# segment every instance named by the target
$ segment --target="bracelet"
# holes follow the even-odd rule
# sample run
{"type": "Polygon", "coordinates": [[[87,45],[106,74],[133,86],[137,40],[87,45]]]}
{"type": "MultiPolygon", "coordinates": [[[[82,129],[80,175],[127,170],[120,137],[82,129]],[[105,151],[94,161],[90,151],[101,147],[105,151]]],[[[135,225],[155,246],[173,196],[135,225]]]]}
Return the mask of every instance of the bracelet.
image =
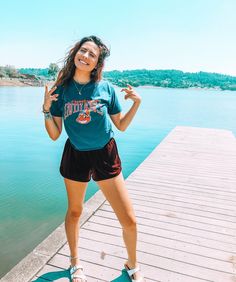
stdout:
{"type": "Polygon", "coordinates": [[[44,116],[45,120],[52,119],[52,116],[50,112],[44,112],[44,116]]]}
{"type": "Polygon", "coordinates": [[[44,105],[42,105],[42,112],[45,113],[50,113],[49,109],[47,112],[44,108],[44,105]]]}

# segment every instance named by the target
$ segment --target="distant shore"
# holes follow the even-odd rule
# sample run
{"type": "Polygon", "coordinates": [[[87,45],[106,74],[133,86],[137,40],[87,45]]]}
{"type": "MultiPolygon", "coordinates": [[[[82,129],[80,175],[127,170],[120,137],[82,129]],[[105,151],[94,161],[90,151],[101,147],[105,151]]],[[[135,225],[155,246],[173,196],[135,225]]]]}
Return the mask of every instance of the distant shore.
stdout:
{"type": "Polygon", "coordinates": [[[37,87],[44,86],[46,82],[48,84],[50,84],[54,82],[52,81],[43,81],[37,80],[25,79],[7,78],[3,78],[1,79],[0,80],[0,87],[3,86],[12,86],[23,87],[27,86],[27,87],[31,86],[32,87],[37,87]]]}
{"type": "MultiPolygon", "coordinates": [[[[27,80],[17,79],[14,78],[10,79],[0,79],[0,88],[1,86],[18,87],[41,87],[45,85],[46,84],[51,85],[55,82],[53,81],[45,81],[27,80]]],[[[194,87],[191,87],[187,88],[175,88],[176,89],[184,89],[203,90],[219,90],[224,91],[219,88],[208,88],[194,87]]],[[[141,88],[145,88],[166,89],[174,89],[174,88],[170,88],[157,86],[148,85],[144,85],[142,86],[138,86],[141,88]]]]}
{"type": "Polygon", "coordinates": [[[18,80],[8,79],[0,79],[0,86],[30,86],[28,85],[27,85],[24,83],[18,80]]]}

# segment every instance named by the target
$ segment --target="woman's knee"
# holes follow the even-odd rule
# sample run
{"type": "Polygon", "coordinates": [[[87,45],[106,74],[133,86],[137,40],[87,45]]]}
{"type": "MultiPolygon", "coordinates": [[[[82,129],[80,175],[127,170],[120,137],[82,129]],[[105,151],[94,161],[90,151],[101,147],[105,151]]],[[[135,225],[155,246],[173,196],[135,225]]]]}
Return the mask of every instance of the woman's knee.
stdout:
{"type": "Polygon", "coordinates": [[[67,212],[67,216],[70,218],[75,219],[79,219],[82,213],[83,209],[83,207],[78,207],[74,208],[68,208],[67,212]]]}
{"type": "Polygon", "coordinates": [[[137,224],[136,217],[134,216],[130,216],[128,215],[122,223],[121,221],[121,224],[124,230],[125,229],[135,229],[137,228],[137,224]]]}

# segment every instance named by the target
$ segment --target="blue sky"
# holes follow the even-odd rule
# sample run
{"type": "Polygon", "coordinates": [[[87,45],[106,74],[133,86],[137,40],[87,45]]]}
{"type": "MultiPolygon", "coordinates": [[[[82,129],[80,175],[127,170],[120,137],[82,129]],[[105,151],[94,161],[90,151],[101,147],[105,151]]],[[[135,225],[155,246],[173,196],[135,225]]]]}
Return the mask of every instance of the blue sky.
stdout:
{"type": "Polygon", "coordinates": [[[1,5],[0,32],[1,43],[0,48],[0,65],[10,64],[18,68],[23,67],[45,68],[52,62],[57,62],[64,57],[66,53],[81,37],[94,34],[102,38],[111,49],[111,55],[107,61],[105,70],[146,69],[176,69],[193,72],[202,71],[217,72],[236,76],[236,19],[235,15],[236,7],[236,0],[111,0],[40,0],[12,0],[10,1],[2,1],[1,5]]]}

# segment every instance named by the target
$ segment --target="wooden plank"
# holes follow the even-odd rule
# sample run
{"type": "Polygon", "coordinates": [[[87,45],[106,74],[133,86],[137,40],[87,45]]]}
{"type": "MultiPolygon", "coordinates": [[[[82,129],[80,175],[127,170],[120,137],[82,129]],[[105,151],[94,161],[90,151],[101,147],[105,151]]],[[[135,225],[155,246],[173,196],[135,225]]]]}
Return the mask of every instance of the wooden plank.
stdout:
{"type": "MultiPolygon", "coordinates": [[[[235,237],[231,236],[223,235],[200,230],[187,227],[183,227],[179,225],[174,225],[166,223],[158,222],[159,223],[149,220],[145,219],[137,218],[138,224],[140,226],[140,230],[146,230],[146,228],[152,228],[149,230],[153,230],[153,232],[157,232],[157,230],[161,229],[182,234],[189,236],[192,236],[198,239],[199,238],[206,238],[210,240],[216,244],[216,245],[221,243],[221,242],[236,251],[236,244],[235,237]]],[[[119,222],[115,220],[108,218],[96,216],[94,216],[87,222],[94,222],[92,223],[102,224],[106,226],[110,226],[118,228],[121,228],[119,222]]]]}
{"type": "MultiPolygon", "coordinates": [[[[145,237],[146,234],[150,234],[154,236],[160,236],[166,238],[177,240],[184,242],[192,243],[193,244],[207,247],[207,246],[212,249],[221,250],[236,253],[236,246],[232,244],[228,243],[210,240],[206,238],[199,237],[187,234],[179,233],[165,229],[155,228],[140,225],[139,228],[139,237],[142,233],[143,236],[141,237],[145,237]]],[[[118,228],[103,225],[91,222],[88,222],[82,227],[91,230],[95,230],[102,233],[109,234],[114,234],[118,236],[121,236],[121,230],[118,228]]]]}
{"type": "MultiPolygon", "coordinates": [[[[229,262],[227,263],[232,263],[232,260],[234,260],[235,255],[232,253],[224,251],[212,249],[208,247],[205,247],[189,243],[179,241],[172,239],[162,237],[158,237],[154,235],[146,234],[140,234],[139,236],[138,251],[147,250],[141,246],[146,246],[147,243],[153,245],[153,252],[160,247],[164,247],[167,249],[178,251],[185,253],[196,255],[207,258],[211,258],[215,260],[229,262]]],[[[98,232],[95,230],[81,229],[80,238],[88,239],[95,238],[94,241],[110,242],[110,245],[124,246],[123,240],[120,236],[113,234],[109,234],[98,232]]],[[[67,244],[61,249],[67,248],[67,244]]]]}
{"type": "Polygon", "coordinates": [[[220,194],[225,195],[229,197],[234,197],[235,199],[236,194],[234,185],[232,188],[227,187],[227,190],[223,190],[222,187],[216,187],[216,185],[212,186],[207,185],[203,183],[204,184],[195,184],[180,182],[176,182],[175,180],[171,179],[158,179],[158,182],[154,184],[150,179],[145,179],[147,180],[132,178],[131,180],[130,178],[127,180],[128,184],[133,183],[134,185],[136,184],[140,184],[153,187],[171,187],[171,189],[179,190],[179,192],[182,188],[185,190],[189,188],[189,191],[200,191],[220,194]]]}
{"type": "Polygon", "coordinates": [[[229,194],[222,191],[214,190],[213,189],[209,190],[203,187],[196,187],[195,189],[190,186],[182,186],[181,189],[170,183],[166,183],[166,184],[160,182],[155,184],[156,185],[146,183],[144,182],[132,182],[126,181],[126,188],[127,186],[129,191],[147,191],[154,194],[158,189],[159,187],[162,191],[162,194],[171,195],[181,195],[189,197],[194,196],[192,197],[199,196],[203,196],[206,198],[210,198],[214,201],[216,199],[231,201],[232,203],[236,203],[235,199],[231,197],[233,196],[233,194],[229,194]]]}
{"type": "Polygon", "coordinates": [[[203,208],[193,208],[187,207],[184,205],[180,204],[176,202],[172,203],[167,203],[167,201],[163,201],[160,199],[155,201],[155,203],[149,203],[149,205],[144,203],[142,200],[136,199],[132,196],[130,197],[134,205],[142,207],[145,209],[155,212],[156,209],[165,209],[168,211],[179,212],[184,213],[195,216],[202,217],[209,219],[210,219],[220,222],[218,223],[224,225],[228,226],[228,222],[232,224],[232,225],[234,229],[235,217],[232,215],[233,216],[221,214],[217,214],[210,212],[206,211],[203,206],[203,208]]]}
{"type": "MultiPolygon", "coordinates": [[[[209,211],[215,213],[223,214],[227,215],[232,216],[232,212],[236,217],[236,212],[235,207],[231,208],[232,205],[236,205],[236,203],[222,200],[222,204],[217,206],[213,203],[217,200],[213,199],[212,198],[212,202],[208,201],[205,201],[204,198],[202,200],[198,199],[193,195],[192,194],[192,199],[190,195],[186,196],[183,192],[181,197],[181,192],[176,192],[164,191],[160,191],[156,188],[155,195],[153,195],[153,191],[149,191],[142,187],[143,189],[138,190],[138,189],[135,190],[129,189],[129,194],[132,195],[138,199],[140,198],[146,200],[154,200],[159,199],[173,201],[181,203],[188,204],[193,208],[196,207],[204,207],[209,211]]],[[[140,187],[137,184],[137,188],[140,187]]]]}
{"type": "MultiPolygon", "coordinates": [[[[222,188],[222,191],[226,191],[235,192],[235,187],[236,181],[230,180],[232,179],[226,179],[214,177],[202,176],[195,176],[194,174],[190,175],[186,174],[177,174],[179,175],[175,175],[174,181],[180,185],[182,183],[196,185],[206,185],[218,188],[222,188]]],[[[164,180],[169,181],[173,179],[172,174],[167,172],[163,172],[162,174],[156,174],[141,170],[138,174],[136,170],[134,174],[132,174],[132,179],[135,178],[136,180],[140,180],[144,181],[148,183],[155,183],[156,180],[164,180]]]]}
{"type": "Polygon", "coordinates": [[[212,213],[227,215],[235,217],[236,215],[236,203],[232,203],[232,201],[225,201],[227,200],[219,201],[218,199],[218,204],[216,198],[213,203],[213,201],[206,201],[205,202],[204,197],[199,197],[196,199],[197,197],[185,197],[184,195],[180,196],[181,195],[175,195],[174,193],[168,194],[162,192],[157,189],[155,195],[153,195],[153,192],[148,192],[147,190],[143,189],[143,191],[135,190],[129,190],[130,192],[129,194],[134,196],[137,199],[143,200],[145,203],[148,199],[150,201],[163,200],[167,202],[174,202],[182,204],[186,207],[195,208],[201,208],[203,207],[210,212],[214,212],[212,213]]]}
{"type": "MultiPolygon", "coordinates": [[[[220,226],[226,228],[231,226],[234,230],[234,225],[235,223],[231,220],[234,220],[234,218],[227,217],[223,217],[220,215],[214,217],[210,214],[206,214],[202,213],[198,214],[198,211],[194,210],[189,210],[181,208],[171,205],[167,205],[160,203],[155,208],[145,205],[141,202],[141,203],[131,197],[134,206],[136,211],[141,211],[148,212],[152,214],[164,214],[168,216],[171,216],[182,217],[189,220],[206,223],[208,222],[213,225],[220,226]]],[[[109,206],[108,204],[100,208],[104,210],[109,210],[109,206]]]]}
{"type": "MultiPolygon", "coordinates": [[[[148,213],[142,212],[142,213],[138,211],[139,212],[135,212],[137,220],[139,223],[147,225],[148,223],[154,226],[165,223],[168,225],[171,224],[174,226],[180,226],[187,227],[199,230],[202,230],[206,232],[211,232],[215,234],[227,235],[234,236],[236,231],[233,229],[228,228],[224,228],[212,225],[205,224],[192,221],[185,220],[174,217],[170,217],[164,216],[166,217],[161,216],[157,217],[156,215],[148,213]]],[[[95,215],[96,216],[113,219],[113,220],[117,220],[115,214],[107,211],[102,210],[98,210],[95,215]]]]}

